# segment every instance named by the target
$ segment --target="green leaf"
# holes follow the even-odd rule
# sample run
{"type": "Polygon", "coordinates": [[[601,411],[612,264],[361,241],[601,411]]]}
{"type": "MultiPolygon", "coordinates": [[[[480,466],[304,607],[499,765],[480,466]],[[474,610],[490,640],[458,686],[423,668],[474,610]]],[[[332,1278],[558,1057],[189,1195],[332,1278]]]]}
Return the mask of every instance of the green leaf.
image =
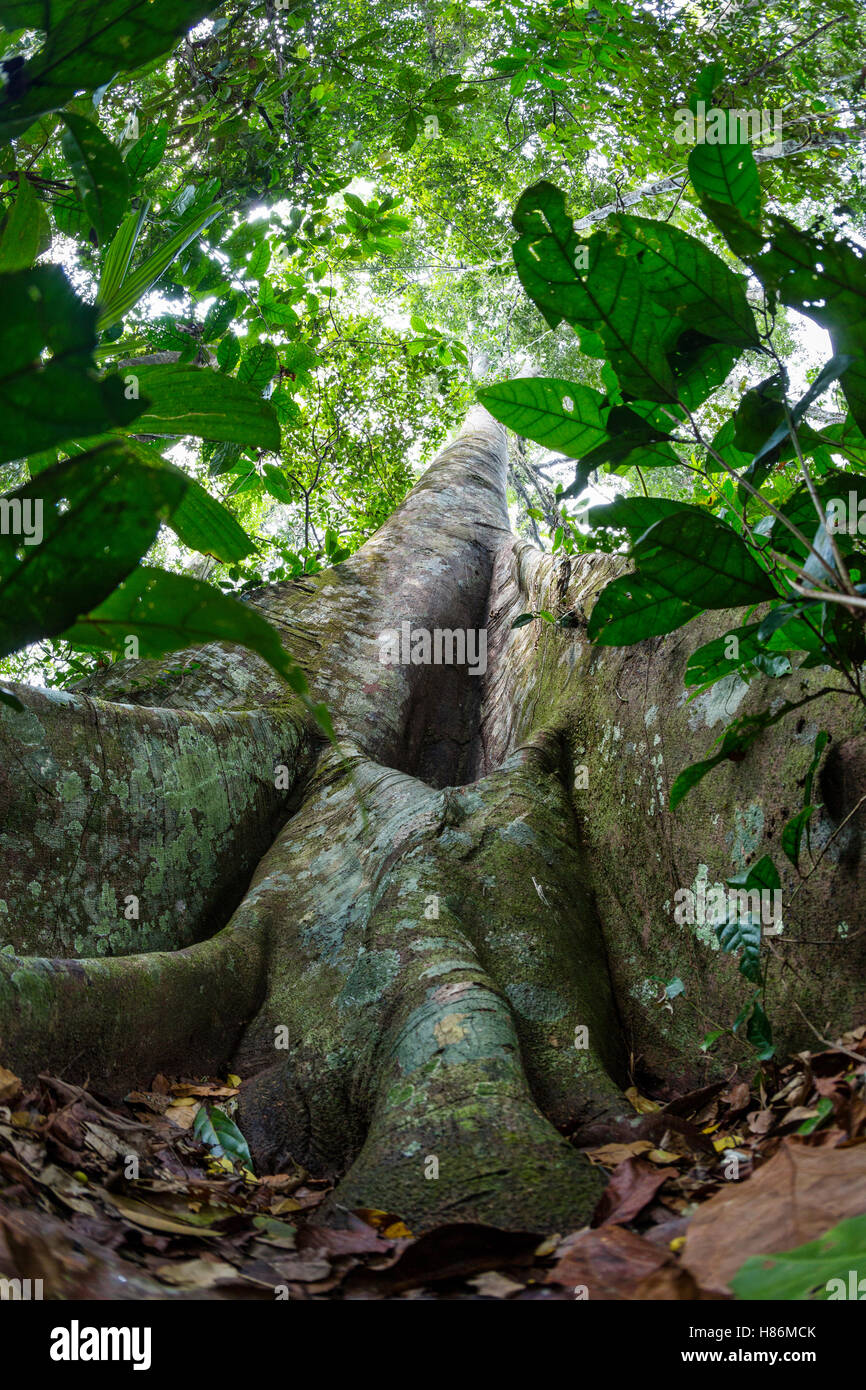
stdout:
{"type": "Polygon", "coordinates": [[[202,336],[201,340],[205,343],[211,343],[222,337],[234,317],[236,302],[234,294],[230,294],[226,298],[216,301],[208,311],[202,326],[202,336]]]}
{"type": "Polygon", "coordinates": [[[33,518],[40,516],[42,537],[38,544],[29,544],[18,535],[0,535],[0,655],[5,655],[41,637],[59,634],[84,611],[103,600],[132,569],[154,540],[161,521],[169,518],[182,499],[187,483],[186,477],[142,467],[122,442],[67,460],[46,471],[25,486],[5,496],[7,508],[29,504],[33,518]]]}
{"type": "Polygon", "coordinates": [[[784,303],[807,315],[829,332],[835,357],[848,356],[854,360],[841,375],[840,380],[851,412],[861,430],[866,430],[866,263],[861,249],[832,232],[822,235],[801,231],[782,217],[771,217],[771,246],[766,253],[751,256],[751,264],[766,287],[777,292],[784,303]]]}
{"type": "Polygon", "coordinates": [[[103,303],[109,300],[117,293],[125,278],[150,205],[148,200],[143,200],[139,209],[131,211],[123,220],[112,241],[105,255],[97,293],[97,303],[103,303]]]}
{"type": "Polygon", "coordinates": [[[606,355],[624,390],[645,400],[670,400],[675,398],[674,380],[663,349],[667,331],[670,347],[677,336],[669,337],[671,316],[653,304],[634,258],[620,254],[618,247],[604,231],[596,231],[587,244],[588,270],[577,270],[575,262],[581,244],[565,211],[564,194],[550,183],[542,182],[531,187],[520,198],[512,218],[521,238],[512,247],[520,281],[553,329],[564,319],[580,332],[582,348],[593,356],[606,355]]]}
{"type": "Polygon", "coordinates": [[[859,1215],[840,1222],[815,1239],[788,1251],[748,1257],[730,1281],[737,1299],[746,1300],[801,1301],[813,1298],[823,1300],[853,1299],[863,1301],[866,1286],[866,1251],[866,1215],[859,1215]]]}
{"type": "Polygon", "coordinates": [[[289,484],[281,470],[273,465],[265,463],[263,471],[263,478],[267,491],[281,503],[293,503],[295,497],[289,484]]]}
{"type": "Polygon", "coordinates": [[[816,738],[813,753],[804,783],[803,808],[787,822],[782,832],[781,841],[783,850],[796,869],[797,868],[804,833],[807,829],[811,817],[817,807],[811,804],[812,790],[815,775],[825,748],[830,738],[828,731],[820,730],[816,738]]]}
{"type": "Polygon", "coordinates": [[[688,504],[669,499],[632,495],[616,497],[613,502],[589,508],[584,518],[593,529],[625,530],[632,541],[636,540],[656,521],[680,511],[688,510],[688,504]]]}
{"type": "Polygon", "coordinates": [[[760,960],[760,949],[762,928],[760,914],[747,913],[743,914],[736,912],[715,929],[722,950],[728,954],[740,954],[740,971],[746,978],[755,983],[759,983],[761,979],[760,960]]]}
{"type": "Polygon", "coordinates": [[[608,437],[601,408],[604,400],[601,393],[589,387],[562,380],[529,377],[504,381],[477,391],[477,398],[494,417],[518,435],[577,458],[608,437]]]}
{"type": "Polygon", "coordinates": [[[8,139],[25,131],[40,115],[62,108],[78,90],[93,90],[110,80],[117,72],[134,70],[166,52],[178,36],[185,33],[216,6],[208,0],[82,0],[74,5],[52,6],[48,25],[41,21],[36,27],[47,28],[45,44],[16,71],[0,102],[0,139],[8,139]]]}
{"type": "Polygon", "coordinates": [[[124,161],[131,183],[137,184],[160,163],[166,147],[169,130],[168,121],[161,121],[149,130],[144,132],[127,151],[124,161]]]}
{"type": "Polygon", "coordinates": [[[757,1051],[759,1060],[768,1061],[774,1056],[775,1052],[771,1025],[767,1016],[759,1002],[755,1000],[748,1023],[746,1034],[748,1040],[757,1051]]]}
{"type": "Polygon", "coordinates": [[[232,332],[222,338],[217,349],[217,359],[220,369],[225,372],[231,372],[240,359],[240,344],[238,339],[232,332]]]}
{"type": "Polygon", "coordinates": [[[591,470],[605,463],[612,465],[635,465],[648,468],[677,466],[679,461],[663,433],[653,425],[646,415],[637,413],[638,409],[645,411],[647,402],[633,402],[629,405],[604,406],[602,417],[607,433],[605,438],[582,456],[581,463],[591,470]]]}
{"type": "Polygon", "coordinates": [[[764,855],[743,872],[728,879],[728,883],[734,886],[744,886],[749,889],[757,888],[762,891],[776,892],[781,889],[781,880],[771,855],[764,855]]]}
{"type": "Polygon", "coordinates": [[[735,417],[733,416],[727,419],[714,436],[706,452],[705,467],[708,473],[717,474],[724,471],[720,459],[735,473],[740,473],[746,470],[751,463],[754,451],[739,449],[734,442],[736,430],[735,417]],[[718,454],[719,458],[713,456],[718,454]]]}
{"type": "Polygon", "coordinates": [[[211,1151],[216,1158],[224,1156],[252,1172],[252,1160],[246,1140],[237,1126],[220,1107],[202,1105],[197,1112],[193,1126],[193,1132],[211,1151]]]}
{"type": "Polygon", "coordinates": [[[40,241],[41,208],[31,183],[22,174],[19,178],[17,195],[0,234],[0,274],[15,271],[29,267],[37,255],[40,241]]]}
{"type": "Polygon", "coordinates": [[[688,159],[688,172],[702,205],[713,221],[713,205],[717,204],[732,208],[748,226],[756,229],[760,225],[761,211],[761,187],[753,152],[748,142],[739,139],[739,125],[730,112],[725,112],[725,140],[714,144],[706,142],[695,145],[688,159]]]}
{"type": "Polygon", "coordinates": [[[164,365],[142,364],[134,368],[140,391],[148,397],[149,404],[135,422],[135,433],[177,436],[190,435],[206,439],[276,450],[280,444],[279,424],[273,407],[263,399],[253,385],[211,369],[175,364],[164,365]]]}
{"type": "Polygon", "coordinates": [[[680,337],[676,345],[668,354],[668,361],[675,378],[677,398],[687,409],[693,410],[707,399],[717,387],[723,383],[740,355],[741,349],[729,343],[714,341],[694,329],[687,328],[680,337]]]}
{"type": "Polygon", "coordinates": [[[277,631],[253,609],[200,581],[140,565],[104,602],[63,633],[66,639],[75,644],[120,650],[127,635],[137,635],[141,657],[158,657],[187,646],[216,641],[242,645],[256,652],[284,678],[295,693],[307,695],[307,683],[303,673],[282,646],[277,631]]]}
{"type": "Polygon", "coordinates": [[[782,849],[795,868],[797,868],[804,830],[816,808],[812,805],[806,805],[793,817],[787,822],[782,831],[781,840],[782,849]]]}
{"type": "Polygon", "coordinates": [[[866,1293],[866,1215],[859,1215],[840,1222],[815,1239],[791,1250],[770,1254],[749,1256],[730,1281],[737,1299],[784,1301],[862,1299],[866,1293]]]}
{"type": "Polygon", "coordinates": [[[684,680],[686,685],[697,688],[692,694],[697,694],[737,671],[746,682],[756,672],[773,676],[789,674],[791,668],[789,659],[780,654],[795,648],[793,640],[800,633],[784,624],[768,640],[762,623],[755,622],[729,631],[699,648],[689,657],[684,680]]]}
{"type": "Polygon", "coordinates": [[[833,1103],[829,1096],[821,1096],[816,1106],[817,1114],[803,1121],[794,1132],[799,1135],[810,1135],[828,1118],[833,1114],[833,1103]]]}
{"type": "Polygon", "coordinates": [[[237,562],[255,551],[254,544],[227,507],[207,492],[205,488],[170,460],[164,458],[153,448],[136,440],[127,440],[124,446],[137,463],[178,477],[184,482],[184,488],[180,500],[165,522],[189,549],[212,556],[225,563],[237,562]]]}
{"type": "Polygon", "coordinates": [[[844,371],[857,360],[851,355],[842,354],[834,356],[824,365],[814,383],[793,407],[789,410],[790,422],[787,418],[780,423],[757,451],[753,460],[753,467],[768,456],[777,457],[779,446],[791,435],[792,427],[796,427],[813,401],[822,395],[829,385],[840,377],[844,371]]]}
{"type": "Polygon", "coordinates": [[[250,388],[261,394],[277,372],[278,360],[276,347],[271,342],[259,342],[251,346],[243,353],[237,373],[237,380],[248,384],[250,388]]]}
{"type": "Polygon", "coordinates": [[[595,604],[588,625],[588,640],[603,645],[630,645],[647,637],[668,633],[685,624],[701,612],[700,608],[672,595],[668,589],[636,572],[616,578],[602,590],[595,604]]]}
{"type": "Polygon", "coordinates": [[[694,508],[659,520],[633,545],[632,553],[643,577],[677,597],[701,608],[727,608],[775,597],[777,592],[767,573],[759,566],[744,542],[731,528],[709,514],[694,508]]]}
{"type": "Polygon", "coordinates": [[[746,278],[736,274],[713,252],[699,241],[671,224],[619,213],[610,218],[608,224],[616,229],[639,261],[642,278],[652,298],[685,324],[701,331],[705,336],[743,347],[756,346],[759,340],[753,314],[746,300],[746,278]]]}
{"type": "Polygon", "coordinates": [[[813,750],[813,755],[807,773],[804,785],[804,804],[811,799],[814,776],[820,763],[825,748],[830,740],[830,733],[826,730],[822,730],[817,734],[813,750]]]}
{"type": "MultiPolygon", "coordinates": [[[[215,448],[209,460],[208,469],[211,476],[217,476],[231,471],[238,465],[242,451],[240,445],[229,443],[220,443],[215,448]]],[[[253,474],[253,466],[247,463],[243,465],[249,472],[253,474]]]]}
{"type": "Polygon", "coordinates": [[[129,424],[139,412],[141,404],[126,400],[120,377],[97,378],[92,355],[96,342],[94,309],[77,299],[62,270],[56,266],[42,266],[3,276],[0,285],[4,312],[0,322],[0,411],[4,420],[0,443],[0,462],[24,457],[76,436],[83,437],[100,433],[111,426],[129,424]],[[46,348],[52,355],[46,360],[42,355],[46,348]]]}
{"type": "MultiPolygon", "coordinates": [[[[832,521],[835,508],[831,508],[832,503],[842,503],[847,521],[855,523],[855,535],[860,533],[858,528],[862,520],[861,504],[866,504],[866,475],[840,470],[833,470],[815,482],[815,489],[828,515],[828,522],[832,521]]],[[[779,510],[787,518],[807,537],[815,531],[817,516],[809,489],[805,483],[796,488],[779,510]]],[[[774,548],[796,557],[805,563],[807,552],[799,540],[778,519],[772,527],[772,540],[774,548]]],[[[844,553],[848,539],[847,530],[836,530],[837,542],[844,553]]]]}
{"type": "Polygon", "coordinates": [[[269,242],[264,241],[252,251],[246,266],[246,274],[259,281],[267,271],[271,258],[271,247],[269,242]]]}
{"type": "Polygon", "coordinates": [[[193,212],[175,234],[132,272],[124,278],[115,290],[97,298],[98,319],[97,326],[102,330],[111,328],[152,288],[175,258],[224,210],[221,202],[193,212]]]}
{"type": "Polygon", "coordinates": [[[125,213],[129,199],[129,182],[127,173],[116,146],[102,133],[98,126],[71,112],[64,112],[66,128],[61,141],[63,152],[72,172],[85,211],[96,232],[100,245],[104,244],[116,231],[125,213]]]}
{"type": "Polygon", "coordinates": [[[395,146],[397,150],[404,153],[409,151],[416,142],[418,134],[418,121],[415,113],[410,111],[400,126],[395,142],[395,146]]]}

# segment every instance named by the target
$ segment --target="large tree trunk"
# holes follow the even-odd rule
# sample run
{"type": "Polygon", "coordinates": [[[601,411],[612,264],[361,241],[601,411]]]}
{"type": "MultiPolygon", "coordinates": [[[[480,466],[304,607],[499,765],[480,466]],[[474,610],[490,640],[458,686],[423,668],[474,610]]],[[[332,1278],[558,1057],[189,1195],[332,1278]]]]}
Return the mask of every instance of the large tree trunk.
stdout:
{"type": "MultiPolygon", "coordinates": [[[[26,712],[1,711],[4,890],[0,915],[0,1060],[25,1076],[49,1067],[118,1094],[158,1072],[235,1070],[244,1078],[239,1118],[259,1165],[276,1169],[290,1157],[314,1173],[342,1175],[334,1204],[393,1210],[418,1230],[452,1217],[521,1228],[563,1231],[590,1215],[602,1181],[572,1141],[598,1134],[627,1108],[620,1096],[639,1068],[693,1082],[739,1058],[735,1038],[708,1059],[698,1041],[715,1024],[729,1024],[746,1000],[745,985],[707,927],[674,922],[675,893],[702,878],[718,882],[778,845],[781,826],[794,810],[818,726],[834,734],[821,774],[822,810],[812,848],[824,854],[786,913],[784,933],[774,938],[771,1010],[783,1047],[804,1042],[809,1026],[846,1028],[863,1020],[862,821],[853,811],[866,785],[852,702],[831,694],[804,706],[802,720],[768,732],[745,762],[723,764],[672,815],[666,797],[675,773],[706,752],[725,713],[761,708],[778,690],[730,683],[686,705],[682,679],[688,651],[721,626],[707,622],[624,651],[588,647],[584,621],[593,596],[623,561],[604,555],[557,561],[510,535],[505,497],[506,438],[489,416],[478,410],[389,521],[351,560],[303,582],[273,585],[250,600],[278,626],[333,716],[341,752],[329,747],[271,670],[247,651],[215,645],[185,652],[172,663],[122,662],[73,696],[18,687],[26,712]],[[487,666],[382,661],[383,636],[403,628],[487,633],[487,666]],[[574,614],[575,627],[510,626],[517,613],[541,608],[574,614]],[[678,975],[686,993],[668,1002],[663,983],[678,975]]],[[[812,672],[789,680],[798,695],[836,682],[812,672]]]]}

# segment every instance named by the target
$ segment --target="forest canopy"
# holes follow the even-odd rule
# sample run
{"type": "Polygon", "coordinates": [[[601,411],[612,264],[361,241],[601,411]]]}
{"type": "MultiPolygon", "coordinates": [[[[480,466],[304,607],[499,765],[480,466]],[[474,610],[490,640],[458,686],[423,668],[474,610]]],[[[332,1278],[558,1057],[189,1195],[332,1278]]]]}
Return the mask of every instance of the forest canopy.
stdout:
{"type": "MultiPolygon", "coordinates": [[[[3,526],[2,668],[13,678],[67,686],[115,655],[162,655],[208,634],[234,637],[269,657],[301,691],[304,678],[251,613],[231,601],[259,583],[308,575],[351,554],[387,517],[482,388],[486,405],[527,440],[511,463],[515,522],[540,543],[569,553],[587,547],[587,505],[647,491],[672,501],[697,502],[705,516],[729,506],[731,482],[701,450],[740,407],[739,455],[818,377],[828,422],[849,431],[827,333],[804,327],[804,302],[764,277],[724,218],[706,216],[727,174],[689,161],[699,108],[758,116],[747,203],[859,246],[864,214],[862,163],[863,76],[850,60],[862,41],[863,15],[852,0],[813,4],[458,3],[221,5],[129,0],[13,0],[1,6],[4,87],[0,105],[0,264],[7,308],[0,348],[0,486],[26,522],[39,491],[49,533],[30,551],[3,526]],[[689,271],[738,283],[735,332],[716,323],[711,380],[693,394],[695,435],[636,420],[618,400],[647,397],[647,371],[631,372],[568,313],[548,312],[521,268],[519,233],[530,226],[533,187],[541,189],[584,242],[637,262],[654,218],[697,260],[689,271]],[[613,416],[592,447],[546,408],[544,380],[571,383],[613,416]],[[539,386],[511,400],[507,380],[535,377],[539,386]],[[148,604],[160,609],[160,626],[144,621],[148,604]],[[784,384],[772,355],[791,369],[784,384]]],[[[698,348],[677,334],[712,331],[699,293],[670,340],[681,356],[698,348]]],[[[591,545],[622,545],[624,518],[613,531],[596,522],[591,545]]]]}

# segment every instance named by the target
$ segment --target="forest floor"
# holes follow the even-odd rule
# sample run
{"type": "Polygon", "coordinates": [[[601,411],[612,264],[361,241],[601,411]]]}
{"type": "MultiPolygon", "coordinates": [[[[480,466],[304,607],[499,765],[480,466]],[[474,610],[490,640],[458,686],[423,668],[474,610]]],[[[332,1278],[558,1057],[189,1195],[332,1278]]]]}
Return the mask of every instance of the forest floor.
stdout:
{"type": "MultiPolygon", "coordinates": [[[[48,1299],[541,1299],[686,1300],[731,1298],[733,1277],[738,1297],[800,1298],[826,1282],[826,1242],[794,1260],[759,1258],[797,1248],[866,1209],[866,1027],[812,1052],[803,1052],[753,1082],[735,1077],[682,1096],[627,1094],[636,1114],[609,1143],[585,1151],[610,1177],[590,1227],[547,1237],[477,1225],[449,1225],[415,1237],[395,1212],[345,1211],[340,1229],[310,1221],[332,1186],[302,1171],[256,1178],[245,1164],[243,1138],[230,1121],[239,1078],[179,1080],[154,1077],[150,1090],[129,1093],[122,1105],[110,1105],[91,1091],[45,1075],[28,1089],[0,1065],[0,1277],[41,1279],[48,1299]]],[[[846,1262],[858,1264],[842,1233],[846,1262]]]]}

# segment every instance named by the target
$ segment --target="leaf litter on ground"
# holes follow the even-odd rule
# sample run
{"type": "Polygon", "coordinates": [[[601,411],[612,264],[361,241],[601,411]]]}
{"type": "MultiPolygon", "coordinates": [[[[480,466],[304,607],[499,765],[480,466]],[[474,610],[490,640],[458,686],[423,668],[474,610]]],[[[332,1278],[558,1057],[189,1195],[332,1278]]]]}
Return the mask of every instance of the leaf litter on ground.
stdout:
{"type": "Polygon", "coordinates": [[[256,1174],[245,1139],[232,1116],[242,1078],[154,1078],[115,1104],[86,1088],[44,1074],[30,1087],[0,1065],[0,1276],[43,1279],[44,1297],[67,1299],[503,1299],[559,1301],[584,1297],[629,1300],[827,1297],[833,1278],[866,1277],[866,1026],[817,1052],[805,1051],[763,1072],[754,1084],[736,1074],[678,1096],[662,1085],[632,1086],[626,1094],[635,1116],[613,1124],[585,1154],[610,1178],[589,1227],[548,1237],[463,1222],[415,1234],[397,1211],[338,1209],[324,1222],[321,1210],[335,1182],[312,1176],[299,1165],[279,1174],[256,1174]]]}

